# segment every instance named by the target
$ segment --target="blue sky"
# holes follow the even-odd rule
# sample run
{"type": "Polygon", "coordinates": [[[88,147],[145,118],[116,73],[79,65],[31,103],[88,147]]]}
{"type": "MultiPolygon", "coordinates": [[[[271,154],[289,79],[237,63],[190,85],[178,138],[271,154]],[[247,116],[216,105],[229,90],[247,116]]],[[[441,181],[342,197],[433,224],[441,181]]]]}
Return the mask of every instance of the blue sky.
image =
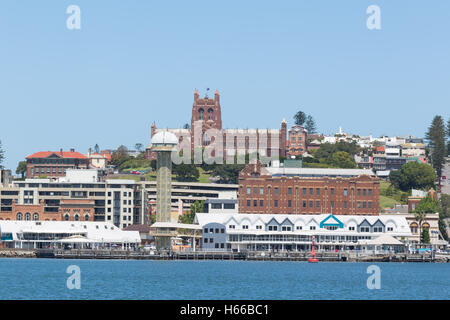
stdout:
{"type": "Polygon", "coordinates": [[[220,90],[224,128],[278,128],[283,117],[291,125],[293,116],[298,109],[314,116],[320,132],[335,133],[341,125],[344,131],[366,135],[423,135],[434,115],[439,114],[448,119],[450,112],[450,1],[445,1],[299,1],[110,1],[61,0],[29,1],[1,0],[0,5],[0,104],[1,110],[0,137],[6,157],[4,166],[15,170],[17,163],[33,152],[74,148],[84,153],[97,143],[103,148],[114,148],[122,144],[132,148],[137,141],[147,146],[150,139],[150,125],[154,121],[161,127],[180,127],[190,120],[194,89],[199,89],[202,96],[208,88],[220,90]],[[81,8],[81,30],[66,29],[67,7],[73,3],[81,8]],[[373,3],[381,8],[381,30],[366,29],[367,7],[373,3]]]}

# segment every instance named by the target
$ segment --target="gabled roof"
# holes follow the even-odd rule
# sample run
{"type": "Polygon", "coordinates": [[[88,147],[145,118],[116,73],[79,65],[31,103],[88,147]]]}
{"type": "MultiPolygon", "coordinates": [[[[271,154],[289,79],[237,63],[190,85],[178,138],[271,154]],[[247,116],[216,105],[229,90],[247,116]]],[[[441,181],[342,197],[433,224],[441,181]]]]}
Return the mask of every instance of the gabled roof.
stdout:
{"type": "Polygon", "coordinates": [[[330,215],[320,222],[320,228],[322,228],[325,226],[338,226],[339,228],[343,228],[344,224],[336,217],[332,214],[330,214],[330,215]],[[326,222],[331,219],[333,221],[326,222]]]}
{"type": "Polygon", "coordinates": [[[78,152],[67,152],[63,151],[62,153],[59,151],[43,151],[41,152],[37,152],[31,155],[26,157],[26,159],[39,158],[47,158],[53,155],[54,155],[59,158],[67,158],[84,159],[88,159],[86,156],[78,152]]]}

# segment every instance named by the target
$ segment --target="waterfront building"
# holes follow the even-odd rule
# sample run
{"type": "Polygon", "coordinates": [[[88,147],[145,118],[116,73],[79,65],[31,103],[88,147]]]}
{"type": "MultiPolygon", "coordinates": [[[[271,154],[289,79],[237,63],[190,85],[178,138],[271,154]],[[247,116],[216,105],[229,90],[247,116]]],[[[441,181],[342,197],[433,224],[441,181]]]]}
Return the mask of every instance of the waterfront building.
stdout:
{"type": "Polygon", "coordinates": [[[73,149],[67,152],[60,149],[60,151],[51,151],[37,152],[26,157],[27,165],[27,172],[26,174],[27,178],[38,178],[44,176],[50,178],[55,178],[65,176],[67,169],[87,169],[89,166],[89,158],[73,149]]]}
{"type": "Polygon", "coordinates": [[[34,249],[57,248],[87,248],[91,249],[110,248],[120,248],[125,249],[136,248],[141,241],[138,231],[124,231],[108,222],[74,221],[10,221],[0,220],[1,247],[6,248],[34,249]]]}
{"type": "Polygon", "coordinates": [[[267,167],[258,162],[246,166],[239,174],[239,207],[241,212],[251,213],[284,214],[320,214],[328,212],[341,215],[379,215],[379,180],[371,170],[357,169],[292,168],[280,167],[275,166],[267,167]]]}
{"type": "Polygon", "coordinates": [[[310,215],[272,214],[225,214],[196,213],[195,221],[202,229],[202,235],[201,246],[203,250],[230,250],[241,251],[245,250],[268,251],[276,250],[299,251],[307,251],[311,250],[312,237],[315,236],[316,249],[325,251],[348,250],[378,250],[389,249],[403,252],[405,245],[409,243],[411,231],[405,217],[396,215],[368,216],[335,215],[329,214],[310,215]]]}

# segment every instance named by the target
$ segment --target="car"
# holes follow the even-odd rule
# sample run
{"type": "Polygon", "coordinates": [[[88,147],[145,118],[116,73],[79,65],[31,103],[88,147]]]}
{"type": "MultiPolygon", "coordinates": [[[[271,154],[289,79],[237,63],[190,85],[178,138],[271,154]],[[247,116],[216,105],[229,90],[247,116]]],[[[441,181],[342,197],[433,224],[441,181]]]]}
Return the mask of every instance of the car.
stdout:
{"type": "Polygon", "coordinates": [[[141,173],[138,171],[134,170],[129,173],[134,174],[140,175],[139,174],[141,173]]]}

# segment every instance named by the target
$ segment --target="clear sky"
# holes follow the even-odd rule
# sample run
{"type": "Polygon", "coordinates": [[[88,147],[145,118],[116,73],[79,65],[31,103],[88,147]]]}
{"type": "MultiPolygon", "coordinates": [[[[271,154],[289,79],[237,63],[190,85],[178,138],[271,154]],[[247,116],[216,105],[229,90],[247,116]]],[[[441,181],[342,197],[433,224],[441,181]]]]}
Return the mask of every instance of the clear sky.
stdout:
{"type": "Polygon", "coordinates": [[[439,114],[448,119],[450,111],[450,1],[383,1],[379,0],[281,1],[194,1],[32,0],[1,0],[0,5],[0,137],[6,157],[4,165],[15,171],[18,162],[33,152],[74,148],[84,153],[97,143],[103,149],[125,145],[131,148],[138,142],[147,145],[150,140],[150,125],[154,120],[159,127],[179,127],[190,121],[194,89],[198,89],[203,96],[207,88],[220,91],[224,128],[278,128],[283,117],[292,125],[295,111],[302,110],[315,118],[319,131],[328,134],[336,132],[341,125],[345,131],[362,135],[410,135],[423,136],[434,115],[439,114]],[[81,30],[69,30],[66,26],[68,5],[78,5],[81,10],[81,30]],[[381,8],[381,30],[368,30],[366,8],[374,4],[381,8]]]}

